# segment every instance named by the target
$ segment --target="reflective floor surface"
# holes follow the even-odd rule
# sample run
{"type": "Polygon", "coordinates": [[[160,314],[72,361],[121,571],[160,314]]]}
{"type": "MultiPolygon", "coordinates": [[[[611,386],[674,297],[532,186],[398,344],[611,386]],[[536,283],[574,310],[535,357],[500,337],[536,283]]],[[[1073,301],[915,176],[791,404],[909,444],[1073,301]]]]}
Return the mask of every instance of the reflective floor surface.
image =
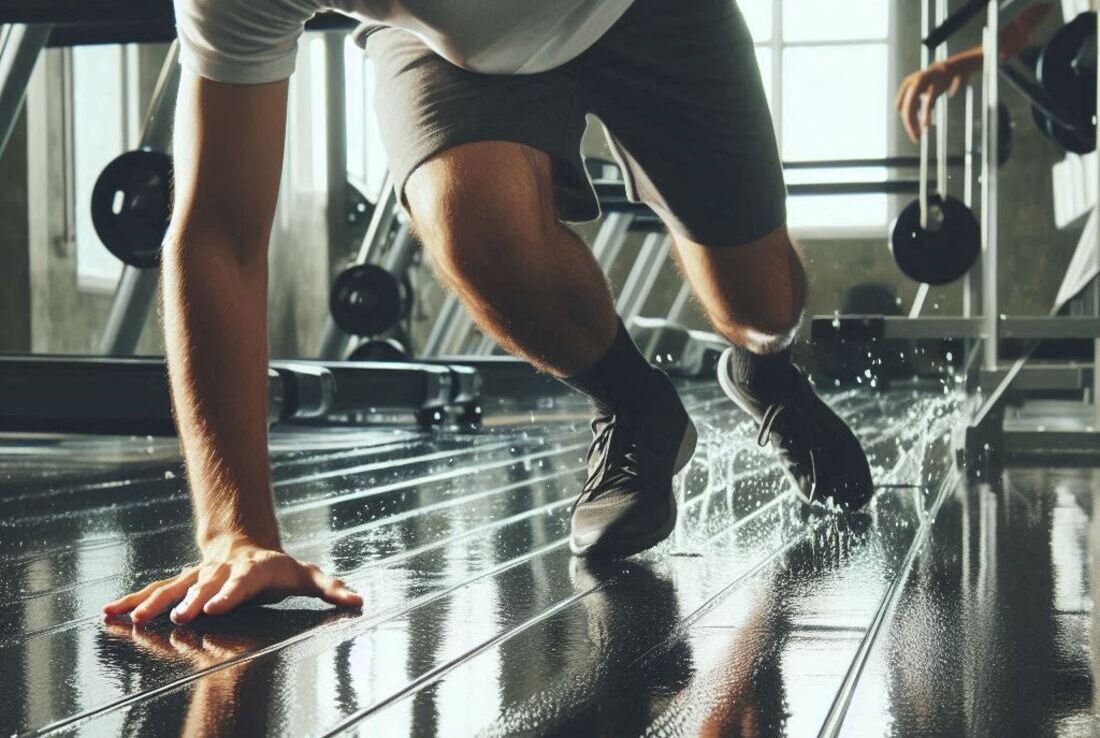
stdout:
{"type": "Polygon", "coordinates": [[[566,544],[570,506],[579,488],[589,432],[582,416],[550,403],[470,435],[381,430],[277,433],[273,438],[275,492],[288,549],[339,574],[367,597],[362,613],[345,613],[302,598],[177,628],[163,618],[138,631],[124,621],[103,623],[100,605],[152,578],[167,576],[195,558],[187,493],[173,443],[148,439],[0,440],[0,686],[0,735],[330,735],[801,736],[1090,735],[1100,724],[1094,718],[1090,545],[1093,497],[1100,492],[1095,469],[1010,469],[997,479],[965,484],[951,463],[950,434],[960,414],[955,396],[903,390],[835,394],[831,401],[858,431],[871,456],[880,493],[866,514],[846,517],[803,509],[745,418],[711,387],[688,387],[683,394],[701,430],[700,451],[678,483],[682,517],[673,539],[631,560],[591,566],[570,557],[566,544]]]}

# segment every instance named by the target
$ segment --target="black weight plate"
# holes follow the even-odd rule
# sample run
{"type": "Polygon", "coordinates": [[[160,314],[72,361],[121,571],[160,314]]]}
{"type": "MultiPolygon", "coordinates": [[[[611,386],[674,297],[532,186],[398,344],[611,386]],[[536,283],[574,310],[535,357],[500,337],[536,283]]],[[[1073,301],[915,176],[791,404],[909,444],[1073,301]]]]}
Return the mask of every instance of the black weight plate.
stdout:
{"type": "Polygon", "coordinates": [[[403,345],[395,339],[383,339],[366,341],[357,346],[347,357],[349,361],[407,361],[409,357],[403,345]]]}
{"type": "Polygon", "coordinates": [[[1079,15],[1056,32],[1044,47],[1036,67],[1036,75],[1044,90],[1055,104],[1083,128],[1090,128],[1096,105],[1096,84],[1095,71],[1078,70],[1075,61],[1085,45],[1096,43],[1096,12],[1087,12],[1079,15]]]}
{"type": "Polygon", "coordinates": [[[124,153],[108,164],[98,178],[92,192],[91,205],[92,222],[98,236],[108,250],[126,264],[141,268],[155,267],[159,263],[162,242],[168,227],[171,211],[172,160],[170,156],[162,152],[139,150],[124,153]]]}
{"type": "Polygon", "coordinates": [[[929,197],[929,227],[926,231],[920,227],[920,207],[919,200],[908,205],[899,216],[892,231],[891,246],[894,258],[902,272],[915,281],[935,285],[947,284],[963,276],[975,263],[980,253],[981,240],[980,227],[972,212],[960,201],[952,197],[941,199],[939,195],[929,197]]]}
{"type": "Polygon", "coordinates": [[[352,266],[340,273],[335,280],[330,296],[330,309],[334,320],[339,328],[350,335],[371,336],[383,333],[392,327],[399,321],[403,311],[401,290],[397,279],[386,270],[376,265],[364,264],[352,266]]]}
{"type": "Polygon", "coordinates": [[[1008,107],[1001,102],[998,106],[998,153],[997,157],[998,165],[1003,165],[1010,159],[1012,148],[1014,123],[1008,107]]]}
{"type": "Polygon", "coordinates": [[[1067,128],[1049,117],[1037,107],[1032,105],[1032,114],[1034,121],[1042,134],[1050,140],[1056,143],[1066,151],[1078,154],[1086,154],[1094,150],[1096,145],[1095,130],[1092,126],[1087,129],[1067,128]]]}

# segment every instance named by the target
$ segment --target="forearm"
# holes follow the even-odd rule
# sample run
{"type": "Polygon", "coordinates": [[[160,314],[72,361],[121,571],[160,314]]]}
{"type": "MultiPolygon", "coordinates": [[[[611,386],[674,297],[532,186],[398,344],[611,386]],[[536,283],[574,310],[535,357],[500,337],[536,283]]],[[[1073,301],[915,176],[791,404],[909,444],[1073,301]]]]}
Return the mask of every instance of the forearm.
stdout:
{"type": "MultiPolygon", "coordinates": [[[[175,414],[193,496],[199,545],[206,546],[221,538],[244,536],[262,545],[278,548],[279,540],[271,492],[266,430],[267,415],[266,258],[242,259],[240,244],[227,243],[227,236],[211,231],[173,233],[164,252],[164,315],[166,351],[175,414]]],[[[263,256],[266,249],[254,249],[263,256]]]]}
{"type": "MultiPolygon", "coordinates": [[[[1035,29],[1045,18],[1054,7],[1052,3],[1037,3],[1025,9],[1000,31],[998,38],[999,59],[1002,63],[1012,58],[1031,43],[1035,29]]],[[[976,72],[983,66],[983,51],[981,46],[977,46],[947,58],[946,63],[956,74],[966,77],[976,72]]]]}
{"type": "Polygon", "coordinates": [[[144,623],[171,606],[174,623],[189,623],[201,614],[220,615],[259,595],[274,600],[293,594],[313,595],[340,606],[360,607],[362,598],[316,567],[294,559],[281,550],[272,496],[267,447],[267,248],[278,191],[284,145],[287,81],[261,85],[230,85],[203,79],[185,70],[181,79],[174,140],[174,214],[162,255],[165,342],[173,405],[193,498],[202,563],[104,605],[107,616],[129,613],[133,623],[144,623]]]}

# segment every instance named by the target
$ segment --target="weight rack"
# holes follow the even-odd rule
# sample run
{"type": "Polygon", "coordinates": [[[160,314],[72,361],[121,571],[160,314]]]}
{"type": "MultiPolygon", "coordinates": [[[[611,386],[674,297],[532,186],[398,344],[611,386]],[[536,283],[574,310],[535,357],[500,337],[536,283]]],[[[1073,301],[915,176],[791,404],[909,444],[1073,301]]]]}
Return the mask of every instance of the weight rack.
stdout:
{"type": "MultiPolygon", "coordinates": [[[[1100,197],[1093,205],[1048,316],[1002,316],[999,297],[998,169],[995,156],[998,142],[997,112],[1002,78],[1035,105],[1037,94],[1032,83],[999,64],[999,31],[1005,24],[1004,12],[1015,3],[983,0],[968,3],[948,18],[941,0],[937,0],[937,24],[922,43],[924,50],[940,52],[949,37],[984,9],[981,131],[983,143],[980,167],[982,252],[978,262],[965,279],[962,317],[920,317],[920,308],[927,291],[923,286],[908,317],[873,315],[826,315],[813,317],[811,334],[817,340],[877,341],[887,339],[946,338],[964,340],[968,346],[963,367],[965,387],[971,394],[971,411],[956,440],[958,459],[972,462],[972,470],[1002,461],[1006,454],[1027,447],[1043,447],[1100,459],[1100,377],[1094,369],[1100,365],[1100,293],[1094,281],[1100,269],[1100,197]],[[1066,392],[1092,397],[1093,422],[1081,428],[1065,430],[1005,428],[1005,409],[1012,402],[1066,392]],[[1093,339],[1092,364],[1033,365],[1029,360],[1042,339],[1093,339]],[[1023,341],[1023,356],[1006,363],[1002,343],[1005,339],[1023,341]],[[1062,314],[1070,306],[1075,314],[1062,314]]],[[[971,150],[973,90],[967,89],[967,150],[971,150]]],[[[941,136],[945,135],[945,98],[939,99],[937,114],[941,136]]],[[[964,199],[969,205],[972,195],[972,177],[967,173],[964,199]]]]}

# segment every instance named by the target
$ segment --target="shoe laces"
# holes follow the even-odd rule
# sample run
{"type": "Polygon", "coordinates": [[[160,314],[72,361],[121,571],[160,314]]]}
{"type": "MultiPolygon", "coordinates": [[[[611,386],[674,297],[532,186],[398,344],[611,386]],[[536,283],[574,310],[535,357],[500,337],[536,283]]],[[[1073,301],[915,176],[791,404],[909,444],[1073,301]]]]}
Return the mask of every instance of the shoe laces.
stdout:
{"type": "MultiPolygon", "coordinates": [[[[808,495],[809,499],[813,500],[818,487],[818,479],[816,457],[817,451],[814,443],[816,436],[814,423],[806,421],[801,412],[796,414],[803,422],[799,425],[808,435],[808,449],[811,478],[811,487],[808,495]]],[[[757,438],[757,442],[760,447],[766,447],[770,442],[770,437],[774,423],[788,406],[783,402],[777,402],[768,406],[762,418],[757,438]]]]}
{"type": "Polygon", "coordinates": [[[637,444],[620,425],[616,416],[602,416],[592,420],[591,427],[594,437],[586,457],[586,465],[589,471],[589,476],[574,505],[574,509],[581,499],[587,495],[594,499],[602,492],[615,487],[620,483],[632,481],[640,476],[640,459],[637,453],[637,444]],[[592,462],[594,458],[599,460],[597,466],[592,469],[592,462]]]}
{"type": "Polygon", "coordinates": [[[767,446],[770,440],[770,434],[775,420],[786,407],[785,403],[780,402],[769,405],[766,410],[762,418],[757,440],[758,446],[763,447],[767,446]]]}

